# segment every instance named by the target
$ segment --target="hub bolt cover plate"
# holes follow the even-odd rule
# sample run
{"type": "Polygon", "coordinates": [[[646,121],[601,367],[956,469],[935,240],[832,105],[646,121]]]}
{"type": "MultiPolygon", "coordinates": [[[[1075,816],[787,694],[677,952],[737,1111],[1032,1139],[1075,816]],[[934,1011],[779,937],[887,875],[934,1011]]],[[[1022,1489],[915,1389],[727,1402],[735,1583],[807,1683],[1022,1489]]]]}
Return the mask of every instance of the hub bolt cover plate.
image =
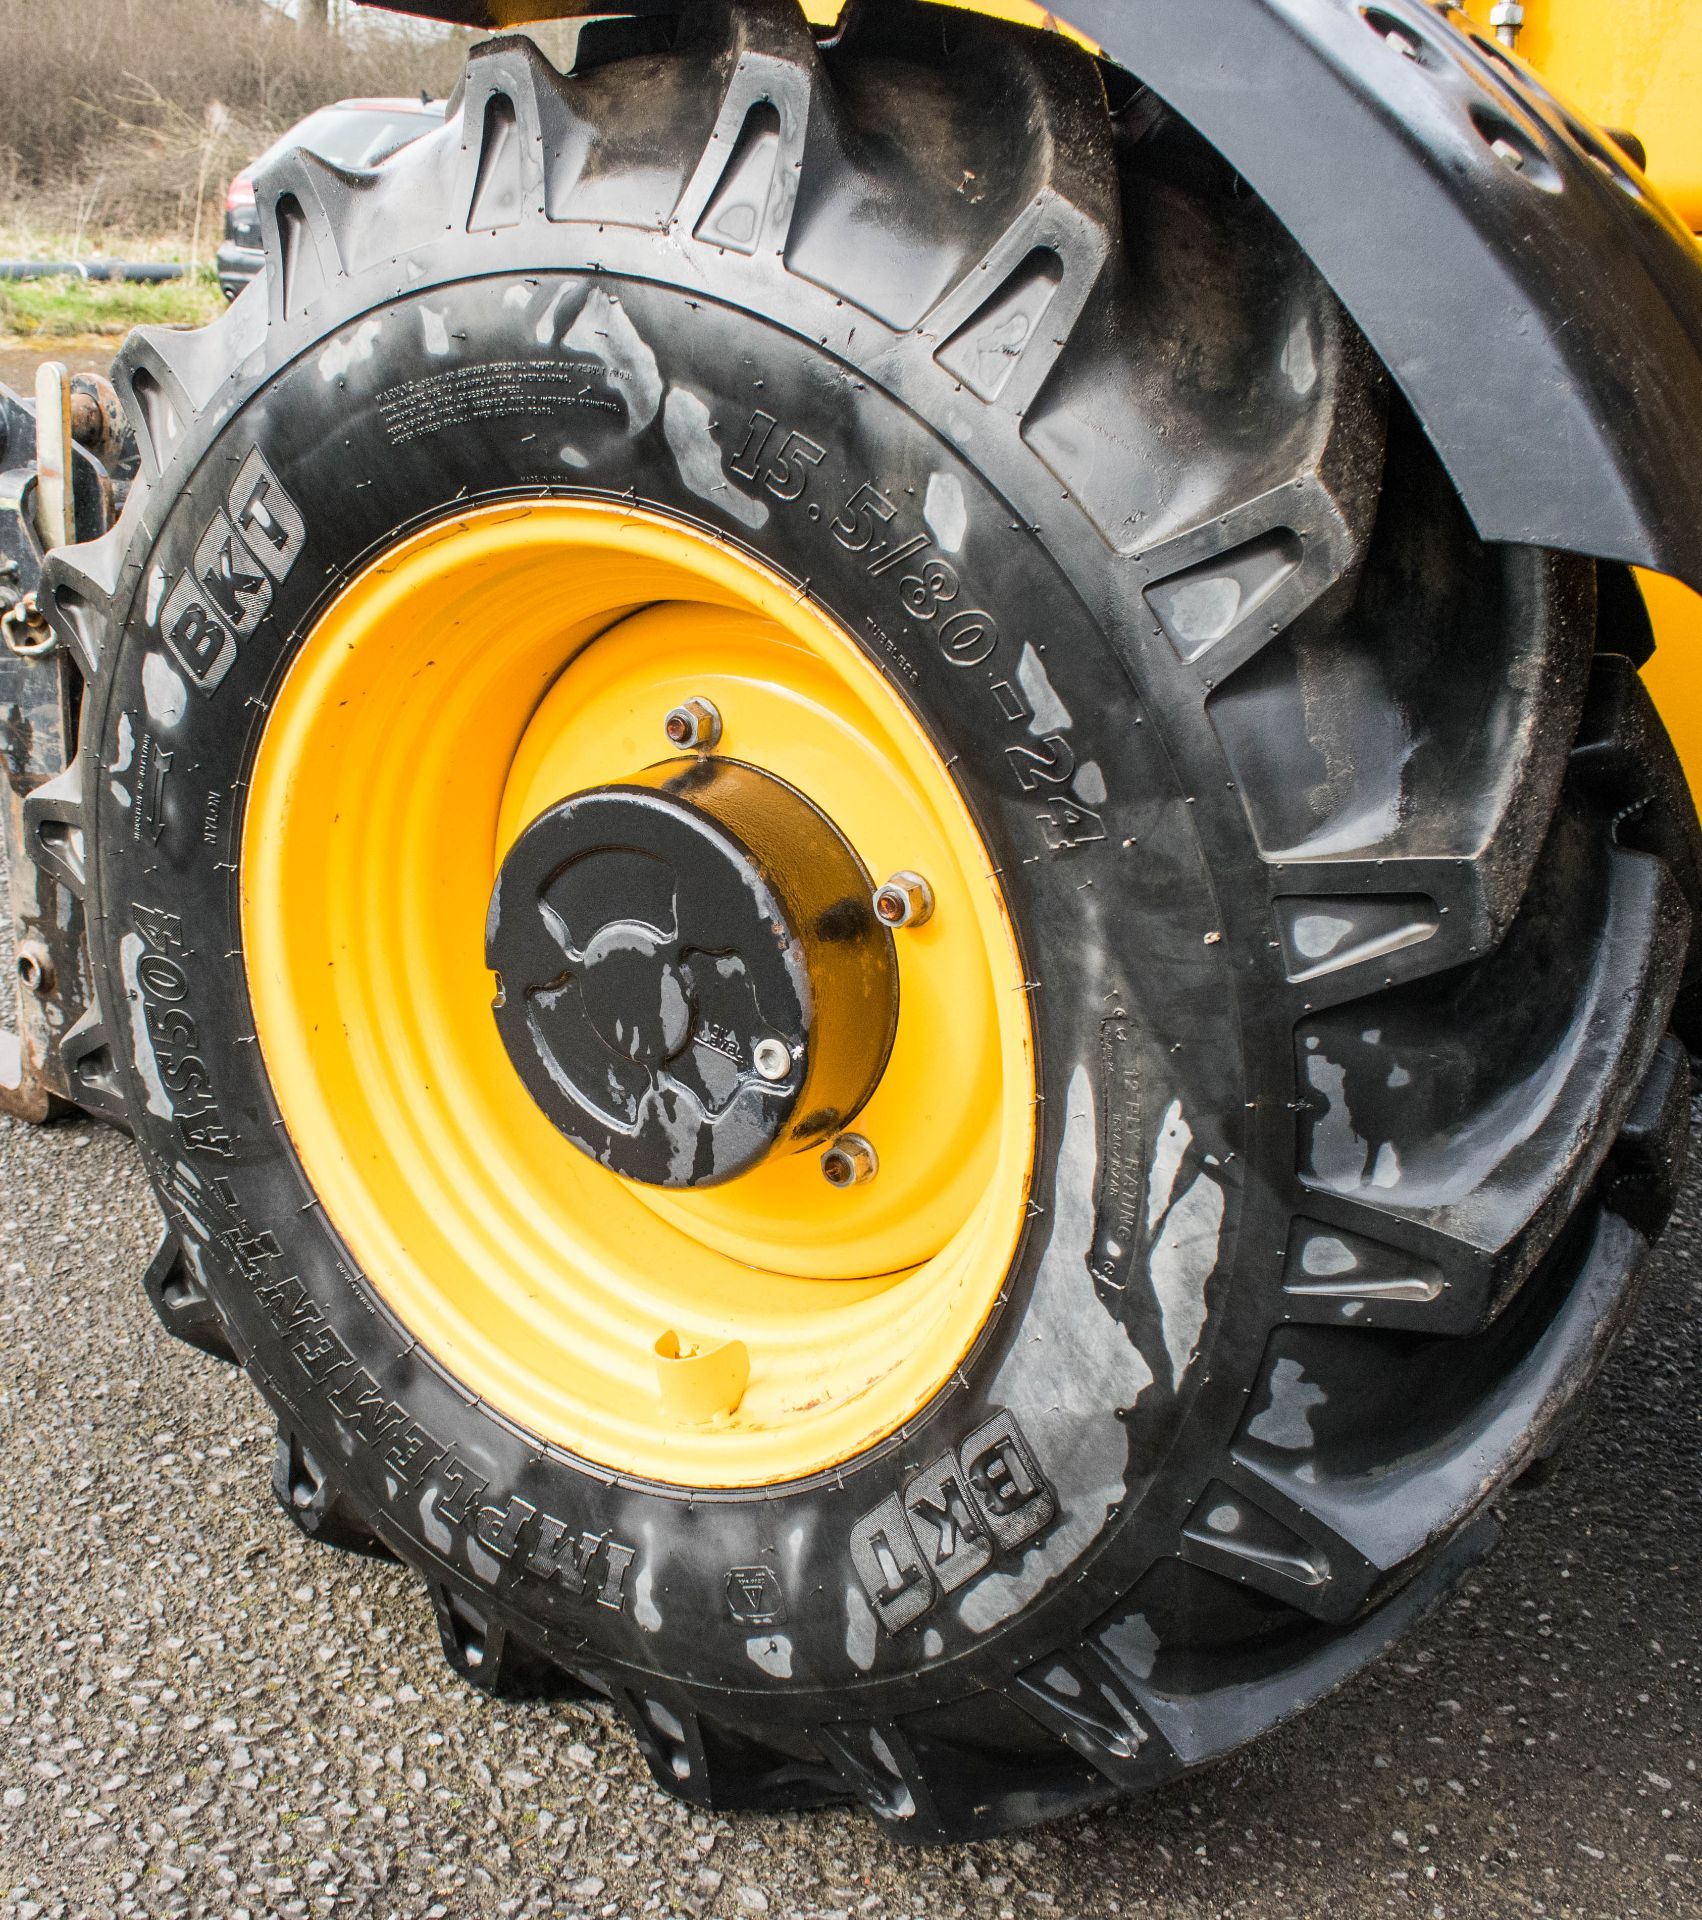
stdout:
{"type": "Polygon", "coordinates": [[[832,823],[791,786],[740,762],[709,758],[654,767],[625,783],[583,791],[545,811],[524,830],[502,864],[486,918],[486,962],[497,974],[496,1023],[514,1069],[545,1114],[581,1150],[628,1179],[663,1187],[714,1186],[751,1170],[775,1153],[804,1150],[840,1133],[879,1083],[897,1026],[898,982],[893,942],[872,911],[868,874],[832,823]]]}

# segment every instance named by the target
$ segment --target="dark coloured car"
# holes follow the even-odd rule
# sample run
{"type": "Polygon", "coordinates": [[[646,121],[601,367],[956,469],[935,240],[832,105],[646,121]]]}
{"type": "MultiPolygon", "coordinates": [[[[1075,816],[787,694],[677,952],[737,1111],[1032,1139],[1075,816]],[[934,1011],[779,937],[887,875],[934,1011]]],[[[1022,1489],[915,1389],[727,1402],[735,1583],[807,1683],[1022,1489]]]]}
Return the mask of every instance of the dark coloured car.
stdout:
{"type": "Polygon", "coordinates": [[[356,168],[377,166],[443,122],[447,104],[415,98],[351,98],[320,108],[297,123],[231,182],[226,203],[224,238],[216,259],[220,285],[227,299],[234,299],[260,269],[263,258],[254,186],[256,172],[279,153],[303,148],[339,165],[356,168]]]}

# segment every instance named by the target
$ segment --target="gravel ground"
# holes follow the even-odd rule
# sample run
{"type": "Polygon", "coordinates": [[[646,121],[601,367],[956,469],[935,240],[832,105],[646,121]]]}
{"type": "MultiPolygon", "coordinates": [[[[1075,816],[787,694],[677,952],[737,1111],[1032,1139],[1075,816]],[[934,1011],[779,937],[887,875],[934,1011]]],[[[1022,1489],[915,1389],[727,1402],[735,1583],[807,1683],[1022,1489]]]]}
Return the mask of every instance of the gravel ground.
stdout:
{"type": "Polygon", "coordinates": [[[1154,1797],[1008,1842],[928,1853],[892,1849],[859,1814],[723,1819],[690,1812],[656,1793],[632,1744],[611,1716],[575,1706],[491,1705],[448,1675],[416,1583],[400,1569],[310,1546],[277,1513],[269,1497],[270,1431],[244,1379],[160,1332],[137,1284],[156,1218],[130,1145],[114,1133],[73,1125],[35,1131],[0,1123],[0,1567],[0,1911],[8,1915],[402,1915],[881,1914],[1251,1916],[1702,1916],[1702,1747],[1696,1549],[1701,1512],[1702,1182],[1693,1182],[1652,1270],[1643,1309],[1558,1477],[1509,1501],[1509,1540],[1473,1581],[1388,1663],[1246,1756],[1154,1797]]]}

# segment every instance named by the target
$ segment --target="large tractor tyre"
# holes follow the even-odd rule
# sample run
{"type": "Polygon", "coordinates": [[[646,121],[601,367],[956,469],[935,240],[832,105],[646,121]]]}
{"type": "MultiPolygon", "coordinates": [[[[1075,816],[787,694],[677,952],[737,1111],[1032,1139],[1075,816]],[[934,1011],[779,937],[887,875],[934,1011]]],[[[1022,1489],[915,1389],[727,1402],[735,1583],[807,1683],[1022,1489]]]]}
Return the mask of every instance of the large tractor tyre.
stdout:
{"type": "Polygon", "coordinates": [[[1405,1630],[1490,1542],[1494,1495],[1549,1448],[1599,1365],[1669,1199],[1688,1072],[1666,1026],[1686,968],[1695,825],[1606,593],[1586,560],[1477,541],[1422,434],[1305,257],[1186,124],[1067,40],[922,7],[868,6],[830,43],[777,3],[700,6],[665,43],[653,25],[589,29],[567,76],[518,38],[477,48],[450,124],[371,175],[287,155],[259,182],[266,274],[200,334],[140,333],[119,362],[144,469],[116,532],[53,563],[51,612],[89,683],[79,760],[33,807],[42,852],[86,897],[99,1004],[68,1044],[88,1104],[128,1117],[170,1223],[149,1287],[169,1325],[243,1364],[280,1419],[279,1497],[311,1534],[391,1552],[422,1574],[455,1665],[484,1687],[572,1682],[614,1701],[667,1789],[714,1808],[861,1800],[895,1836],[957,1839],[1060,1813],[1210,1761],[1324,1693],[1405,1630]]]}

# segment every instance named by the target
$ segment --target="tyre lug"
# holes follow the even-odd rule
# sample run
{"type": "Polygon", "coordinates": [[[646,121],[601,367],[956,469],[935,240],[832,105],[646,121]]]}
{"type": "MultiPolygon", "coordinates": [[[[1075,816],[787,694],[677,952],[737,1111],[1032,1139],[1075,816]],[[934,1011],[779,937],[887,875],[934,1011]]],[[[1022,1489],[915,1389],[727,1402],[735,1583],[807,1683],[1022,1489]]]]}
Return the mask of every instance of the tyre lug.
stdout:
{"type": "Polygon", "coordinates": [[[919,927],[931,918],[934,908],[934,893],[926,879],[916,872],[904,870],[893,874],[873,895],[873,907],[877,920],[890,930],[919,927]]]}
{"type": "Polygon", "coordinates": [[[823,1175],[830,1185],[842,1189],[865,1183],[873,1178],[878,1170],[878,1157],[871,1143],[859,1133],[841,1134],[823,1153],[820,1162],[823,1175]]]}
{"type": "Polygon", "coordinates": [[[711,751],[719,742],[722,731],[722,719],[716,706],[706,699],[693,697],[670,710],[664,721],[664,733],[671,746],[682,751],[711,751]]]}

